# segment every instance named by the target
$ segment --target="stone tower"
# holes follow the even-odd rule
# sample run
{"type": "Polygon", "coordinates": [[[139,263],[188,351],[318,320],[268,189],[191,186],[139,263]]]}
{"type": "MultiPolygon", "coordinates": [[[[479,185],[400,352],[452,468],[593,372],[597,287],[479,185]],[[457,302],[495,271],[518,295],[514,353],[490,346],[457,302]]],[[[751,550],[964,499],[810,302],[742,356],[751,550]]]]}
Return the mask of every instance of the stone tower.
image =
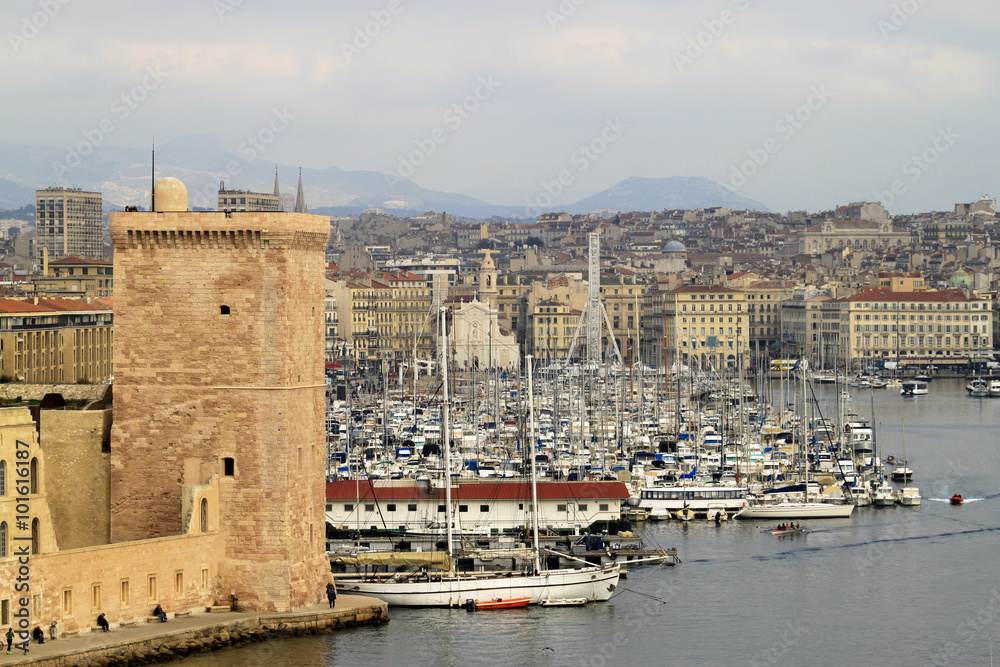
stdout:
{"type": "Polygon", "coordinates": [[[225,601],[233,591],[248,610],[290,610],[318,601],[330,571],[325,552],[325,392],[323,348],[324,256],[329,224],[325,217],[281,212],[187,212],[186,189],[177,179],[162,179],[155,187],[156,212],[111,213],[110,228],[115,250],[115,393],[112,438],[112,541],[117,542],[181,534],[182,504],[186,487],[218,484],[220,557],[217,596],[225,601]]]}
{"type": "Polygon", "coordinates": [[[482,261],[479,270],[479,281],[478,300],[491,306],[495,305],[498,292],[496,281],[497,279],[497,273],[496,266],[491,256],[492,250],[486,250],[484,259],[482,261]]]}

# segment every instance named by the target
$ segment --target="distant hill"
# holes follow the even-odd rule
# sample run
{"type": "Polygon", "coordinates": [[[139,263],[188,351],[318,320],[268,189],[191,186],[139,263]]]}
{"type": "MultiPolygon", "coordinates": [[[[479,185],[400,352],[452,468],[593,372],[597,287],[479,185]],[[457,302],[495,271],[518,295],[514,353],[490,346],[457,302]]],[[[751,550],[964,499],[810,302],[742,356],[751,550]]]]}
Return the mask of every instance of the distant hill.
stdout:
{"type": "MultiPolygon", "coordinates": [[[[103,192],[105,206],[147,205],[151,178],[149,149],[95,147],[93,152],[75,162],[69,159],[65,148],[39,147],[0,142],[0,208],[12,209],[34,203],[34,190],[56,185],[103,192]]],[[[356,215],[367,208],[376,207],[402,217],[432,210],[470,218],[524,218],[529,214],[523,206],[494,205],[469,196],[426,189],[405,178],[369,171],[350,171],[332,167],[324,169],[302,169],[305,192],[309,211],[330,215],[356,215]]],[[[214,209],[220,180],[229,188],[269,192],[273,190],[275,163],[259,159],[251,161],[230,152],[209,134],[183,137],[156,147],[156,177],[169,175],[181,179],[189,190],[189,206],[214,209]]],[[[767,210],[762,204],[737,196],[705,178],[642,179],[632,177],[605,191],[571,205],[564,210],[582,214],[597,209],[640,211],[718,206],[767,210]]],[[[281,192],[294,194],[297,182],[298,166],[278,164],[281,192]]]]}
{"type": "Polygon", "coordinates": [[[718,183],[702,177],[683,177],[649,178],[632,177],[624,180],[612,187],[567,206],[566,213],[580,214],[603,209],[622,212],[639,211],[658,211],[666,209],[696,209],[720,206],[736,210],[750,209],[765,212],[769,210],[764,204],[736,194],[718,183]]]}

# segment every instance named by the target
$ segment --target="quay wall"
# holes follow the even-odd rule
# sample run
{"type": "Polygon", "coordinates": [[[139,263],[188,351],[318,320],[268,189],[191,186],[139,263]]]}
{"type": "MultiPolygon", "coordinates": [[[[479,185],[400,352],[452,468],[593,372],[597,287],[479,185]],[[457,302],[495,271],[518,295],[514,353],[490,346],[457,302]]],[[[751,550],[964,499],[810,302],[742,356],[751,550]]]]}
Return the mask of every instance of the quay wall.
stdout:
{"type": "MultiPolygon", "coordinates": [[[[244,646],[253,643],[293,636],[317,634],[366,625],[377,625],[387,623],[389,619],[387,603],[371,599],[371,603],[342,609],[325,609],[313,612],[269,613],[205,624],[195,628],[170,631],[155,636],[124,640],[103,646],[67,652],[60,655],[16,660],[11,664],[30,665],[38,667],[75,667],[85,665],[121,667],[165,662],[194,654],[244,646]]],[[[281,655],[262,650],[258,664],[281,664],[281,655]]]]}

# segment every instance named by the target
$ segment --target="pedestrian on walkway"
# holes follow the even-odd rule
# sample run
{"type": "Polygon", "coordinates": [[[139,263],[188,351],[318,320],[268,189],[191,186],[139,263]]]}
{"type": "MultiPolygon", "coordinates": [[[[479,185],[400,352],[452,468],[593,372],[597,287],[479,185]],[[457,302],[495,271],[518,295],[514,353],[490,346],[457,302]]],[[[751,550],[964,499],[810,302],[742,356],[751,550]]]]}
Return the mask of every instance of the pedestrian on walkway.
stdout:
{"type": "Polygon", "coordinates": [[[14,637],[14,633],[11,627],[7,631],[4,636],[7,641],[7,645],[6,654],[10,655],[12,647],[14,637]]]}
{"type": "Polygon", "coordinates": [[[32,636],[36,643],[37,644],[44,644],[45,640],[45,636],[44,631],[39,627],[41,626],[36,626],[32,632],[32,636]]]}
{"type": "Polygon", "coordinates": [[[328,583],[326,587],[326,592],[329,603],[329,608],[334,608],[336,603],[337,591],[335,585],[332,583],[328,583]]]}

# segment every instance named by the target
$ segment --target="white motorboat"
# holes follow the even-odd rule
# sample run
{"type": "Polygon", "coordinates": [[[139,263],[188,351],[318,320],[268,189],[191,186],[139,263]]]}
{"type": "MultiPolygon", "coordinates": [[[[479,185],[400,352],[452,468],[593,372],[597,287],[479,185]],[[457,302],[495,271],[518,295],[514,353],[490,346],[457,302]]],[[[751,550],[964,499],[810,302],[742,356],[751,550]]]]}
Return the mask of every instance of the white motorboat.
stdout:
{"type": "Polygon", "coordinates": [[[971,397],[988,397],[990,394],[989,384],[981,378],[975,378],[967,384],[966,389],[971,397]]]}
{"type": "Polygon", "coordinates": [[[908,396],[925,395],[929,393],[927,381],[915,380],[908,380],[901,383],[901,395],[908,396]]]}
{"type": "Polygon", "coordinates": [[[919,506],[921,503],[921,497],[917,488],[904,486],[896,492],[895,499],[900,505],[907,506],[919,506]]]}
{"type": "Polygon", "coordinates": [[[855,506],[862,507],[872,505],[873,497],[871,492],[865,485],[858,485],[851,488],[850,490],[855,506]]]}
{"type": "Polygon", "coordinates": [[[872,502],[875,507],[884,507],[893,506],[896,502],[893,490],[889,485],[883,482],[875,490],[872,502]]]}
{"type": "Polygon", "coordinates": [[[1000,397],[1000,380],[995,379],[990,381],[988,388],[990,397],[1000,397]]]}

